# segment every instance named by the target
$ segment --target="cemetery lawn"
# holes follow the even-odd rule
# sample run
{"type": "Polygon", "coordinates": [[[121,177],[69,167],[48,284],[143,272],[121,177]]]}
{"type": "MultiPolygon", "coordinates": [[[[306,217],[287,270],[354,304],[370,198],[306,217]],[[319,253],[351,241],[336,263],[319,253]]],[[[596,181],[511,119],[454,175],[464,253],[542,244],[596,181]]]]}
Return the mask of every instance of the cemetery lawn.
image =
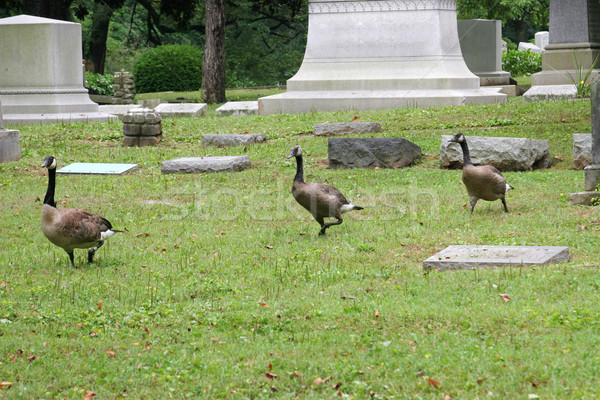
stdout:
{"type": "Polygon", "coordinates": [[[0,247],[0,395],[2,399],[82,399],[89,390],[100,399],[244,399],[249,398],[464,399],[591,399],[600,393],[600,209],[569,205],[569,193],[583,191],[583,172],[573,170],[572,133],[590,133],[590,101],[524,103],[518,97],[503,105],[264,116],[164,120],[165,141],[153,148],[123,148],[120,122],[20,127],[23,159],[0,165],[1,218],[0,247]],[[467,209],[468,198],[458,170],[439,169],[440,136],[459,132],[469,135],[527,137],[548,140],[553,158],[552,169],[503,173],[514,189],[507,194],[508,214],[503,212],[501,203],[480,201],[470,218],[467,209]],[[60,167],[74,162],[139,163],[139,170],[123,176],[57,176],[56,199],[60,207],[85,208],[108,218],[116,229],[128,229],[110,239],[96,254],[96,263],[87,264],[85,250],[75,250],[76,269],[71,268],[66,253],[46,240],[40,229],[41,202],[47,187],[47,171],[39,166],[47,154],[56,156],[60,167]],[[416,165],[401,170],[331,170],[327,168],[327,139],[311,136],[314,123],[352,121],[355,116],[361,121],[381,122],[384,132],[372,136],[407,138],[422,147],[423,157],[416,165]],[[505,269],[423,273],[422,261],[451,244],[569,246],[572,261],[559,265],[505,269]],[[296,165],[287,155],[295,143],[304,148],[306,181],[331,183],[365,210],[346,214],[343,224],[330,228],[325,237],[317,237],[319,226],[293,199],[290,192],[296,165]],[[243,172],[194,175],[161,175],[160,162],[180,156],[250,155],[253,167],[243,172]],[[203,133],[267,133],[268,143],[244,148],[201,148],[203,133]]]}

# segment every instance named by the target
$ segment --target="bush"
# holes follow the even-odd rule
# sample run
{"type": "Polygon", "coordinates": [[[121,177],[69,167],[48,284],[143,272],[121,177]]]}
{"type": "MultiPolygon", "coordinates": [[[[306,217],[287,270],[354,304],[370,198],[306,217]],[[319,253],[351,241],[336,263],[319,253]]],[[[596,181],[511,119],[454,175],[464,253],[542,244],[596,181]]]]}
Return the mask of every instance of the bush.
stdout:
{"type": "Polygon", "coordinates": [[[503,70],[510,72],[512,76],[520,76],[529,75],[541,71],[542,67],[541,54],[535,53],[528,50],[524,51],[514,50],[509,50],[502,55],[503,66],[503,70]]]}
{"type": "Polygon", "coordinates": [[[202,77],[202,52],[197,48],[187,45],[164,45],[148,50],[135,60],[133,71],[137,93],[142,93],[168,91],[195,91],[201,89],[202,77]]]}
{"type": "Polygon", "coordinates": [[[86,77],[87,87],[90,93],[111,96],[114,94],[112,86],[113,84],[113,75],[107,74],[102,75],[93,73],[86,71],[86,77]]]}

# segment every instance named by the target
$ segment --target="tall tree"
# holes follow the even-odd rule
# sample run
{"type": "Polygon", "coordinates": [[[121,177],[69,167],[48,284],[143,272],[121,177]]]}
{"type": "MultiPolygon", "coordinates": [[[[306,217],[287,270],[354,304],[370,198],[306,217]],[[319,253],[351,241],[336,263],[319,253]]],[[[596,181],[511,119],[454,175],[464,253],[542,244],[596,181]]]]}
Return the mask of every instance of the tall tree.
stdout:
{"type": "Polygon", "coordinates": [[[88,57],[94,66],[94,72],[100,74],[104,74],[106,53],[106,45],[110,21],[113,14],[114,10],[104,2],[96,1],[93,8],[91,29],[89,35],[89,40],[87,44],[87,51],[88,57]]]}
{"type": "Polygon", "coordinates": [[[203,67],[202,86],[204,101],[208,103],[222,103],[226,101],[225,92],[225,25],[226,21],[225,0],[206,0],[205,5],[206,22],[205,35],[205,51],[203,57],[203,67]]]}

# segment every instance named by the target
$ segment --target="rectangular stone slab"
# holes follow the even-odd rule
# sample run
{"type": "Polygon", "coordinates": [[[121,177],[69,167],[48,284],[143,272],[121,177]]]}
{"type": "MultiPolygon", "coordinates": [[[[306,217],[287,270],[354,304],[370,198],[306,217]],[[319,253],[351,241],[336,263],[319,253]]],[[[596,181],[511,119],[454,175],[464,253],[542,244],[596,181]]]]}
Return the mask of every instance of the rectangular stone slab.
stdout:
{"type": "Polygon", "coordinates": [[[427,270],[431,269],[446,270],[513,267],[536,265],[544,265],[569,261],[569,248],[560,246],[497,246],[475,245],[452,245],[423,261],[423,268],[427,270]]]}
{"type": "Polygon", "coordinates": [[[79,174],[102,175],[121,175],[133,170],[138,169],[138,164],[102,163],[74,163],[57,170],[57,173],[62,174],[79,174]]]}
{"type": "Polygon", "coordinates": [[[161,173],[165,174],[178,173],[191,173],[214,172],[226,171],[229,172],[235,172],[250,168],[251,164],[249,156],[211,156],[207,157],[183,157],[161,162],[161,173]]]}
{"type": "Polygon", "coordinates": [[[215,114],[221,116],[233,116],[254,115],[258,115],[258,101],[236,101],[232,102],[228,102],[221,106],[215,110],[215,114]]]}

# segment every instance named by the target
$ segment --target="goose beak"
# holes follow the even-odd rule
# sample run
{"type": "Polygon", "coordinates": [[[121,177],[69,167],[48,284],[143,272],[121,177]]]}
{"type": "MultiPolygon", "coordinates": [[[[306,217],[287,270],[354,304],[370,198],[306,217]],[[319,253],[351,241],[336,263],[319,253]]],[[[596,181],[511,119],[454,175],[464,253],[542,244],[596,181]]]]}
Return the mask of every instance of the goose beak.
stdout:
{"type": "Polygon", "coordinates": [[[294,155],[292,151],[287,157],[287,159],[292,158],[294,155]]]}

